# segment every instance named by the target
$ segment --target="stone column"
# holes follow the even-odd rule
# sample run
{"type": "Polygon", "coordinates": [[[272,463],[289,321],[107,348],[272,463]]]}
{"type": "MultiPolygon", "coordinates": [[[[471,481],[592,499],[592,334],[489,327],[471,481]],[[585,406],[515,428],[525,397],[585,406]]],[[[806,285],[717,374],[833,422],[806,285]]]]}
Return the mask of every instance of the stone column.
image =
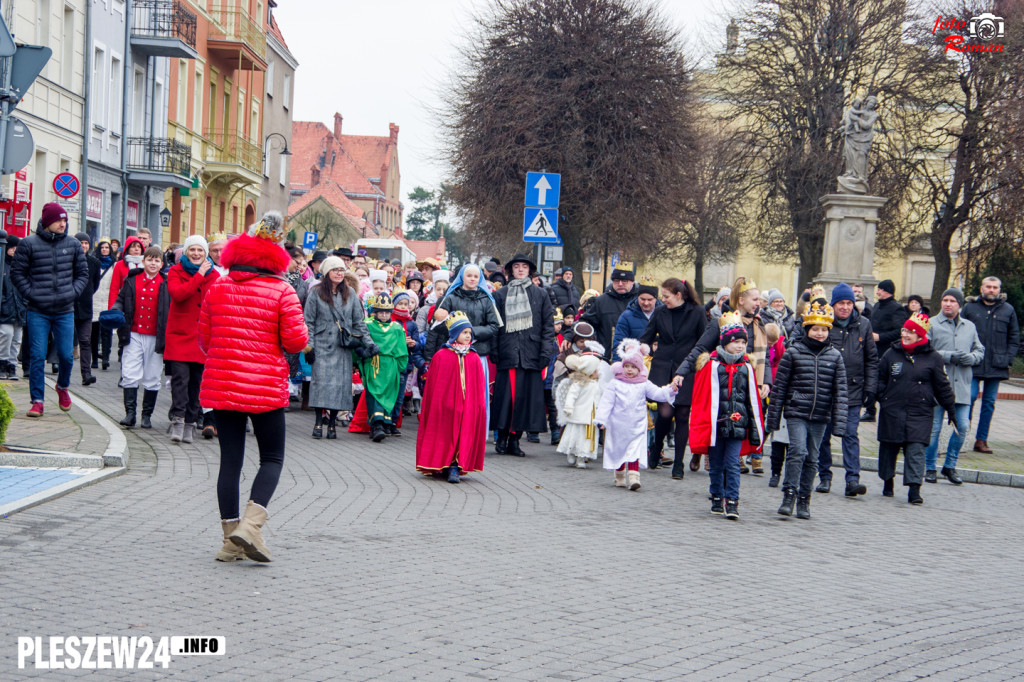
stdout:
{"type": "Polygon", "coordinates": [[[857,282],[865,284],[866,289],[877,283],[873,275],[876,230],[879,210],[889,199],[882,197],[852,194],[837,193],[823,196],[820,200],[826,211],[826,223],[822,269],[814,281],[823,285],[829,294],[834,286],[840,282],[852,283],[857,282]]]}

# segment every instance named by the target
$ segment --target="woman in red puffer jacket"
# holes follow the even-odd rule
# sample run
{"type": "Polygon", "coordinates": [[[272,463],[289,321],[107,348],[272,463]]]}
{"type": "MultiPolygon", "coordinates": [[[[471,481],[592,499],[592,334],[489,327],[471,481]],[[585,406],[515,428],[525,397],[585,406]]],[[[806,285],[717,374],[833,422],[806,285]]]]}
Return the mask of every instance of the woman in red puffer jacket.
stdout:
{"type": "Polygon", "coordinates": [[[268,516],[266,507],[278,483],[283,463],[285,442],[284,410],[289,400],[288,386],[289,369],[283,353],[300,353],[308,344],[308,334],[299,298],[283,276],[291,258],[279,244],[283,236],[283,223],[280,213],[269,212],[253,230],[253,236],[243,235],[229,241],[221,256],[221,264],[230,271],[211,285],[202,304],[199,320],[199,347],[207,354],[199,401],[214,410],[222,456],[217,489],[225,543],[215,557],[221,561],[232,561],[247,556],[256,561],[271,561],[260,531],[268,516]],[[243,462],[246,420],[251,420],[259,448],[260,462],[243,519],[238,518],[240,476],[243,462]]]}

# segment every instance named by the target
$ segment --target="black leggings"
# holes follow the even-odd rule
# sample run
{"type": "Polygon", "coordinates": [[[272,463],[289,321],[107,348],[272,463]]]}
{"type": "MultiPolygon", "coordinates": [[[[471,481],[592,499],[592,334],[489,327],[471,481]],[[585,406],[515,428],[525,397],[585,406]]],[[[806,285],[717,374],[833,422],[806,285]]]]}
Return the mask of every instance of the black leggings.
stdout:
{"type": "Polygon", "coordinates": [[[651,461],[657,455],[660,459],[664,446],[664,440],[670,431],[673,418],[675,418],[675,443],[674,466],[678,467],[683,460],[688,440],[690,405],[677,405],[670,403],[658,403],[658,409],[654,427],[654,444],[651,450],[651,461]]]}
{"type": "Polygon", "coordinates": [[[252,485],[250,500],[266,508],[278,484],[284,460],[286,427],[283,407],[268,412],[252,413],[214,409],[221,453],[221,460],[217,486],[218,501],[222,520],[239,518],[239,486],[244,456],[247,419],[251,419],[259,450],[260,465],[252,485]]]}

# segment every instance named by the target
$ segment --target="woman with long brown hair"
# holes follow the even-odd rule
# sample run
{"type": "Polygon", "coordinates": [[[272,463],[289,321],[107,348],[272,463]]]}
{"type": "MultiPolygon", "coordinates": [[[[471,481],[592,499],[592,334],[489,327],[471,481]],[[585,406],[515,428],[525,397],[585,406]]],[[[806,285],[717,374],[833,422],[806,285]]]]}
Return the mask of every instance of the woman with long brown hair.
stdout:
{"type": "MultiPolygon", "coordinates": [[[[669,278],[661,282],[660,297],[664,305],[655,309],[640,340],[653,348],[656,342],[650,368],[650,380],[656,385],[665,385],[672,380],[674,369],[679,366],[702,337],[706,323],[705,311],[692,285],[684,280],[669,278]]],[[[673,403],[658,403],[658,414],[655,424],[655,440],[649,455],[649,468],[656,468],[661,461],[664,441],[675,418],[675,451],[672,472],[673,479],[682,479],[684,475],[683,459],[688,439],[689,415],[693,389],[693,373],[682,383],[673,403]]],[[[695,456],[695,461],[699,462],[699,456],[695,456]]]]}

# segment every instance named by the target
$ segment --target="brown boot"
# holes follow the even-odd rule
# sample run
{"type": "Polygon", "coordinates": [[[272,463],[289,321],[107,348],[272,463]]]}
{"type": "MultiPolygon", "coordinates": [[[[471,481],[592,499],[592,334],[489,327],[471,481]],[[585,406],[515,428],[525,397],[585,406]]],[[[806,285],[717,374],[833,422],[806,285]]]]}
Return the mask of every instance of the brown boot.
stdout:
{"type": "Polygon", "coordinates": [[[993,452],[988,446],[986,441],[980,440],[976,440],[973,449],[976,452],[987,454],[992,454],[993,452]]]}
{"type": "Polygon", "coordinates": [[[267,510],[263,507],[250,500],[247,505],[243,518],[229,537],[232,542],[242,547],[246,556],[255,561],[267,563],[271,561],[269,551],[263,540],[261,530],[267,519],[267,510]]]}
{"type": "Polygon", "coordinates": [[[224,539],[224,543],[220,550],[216,553],[215,558],[218,561],[225,562],[236,561],[245,559],[245,554],[244,550],[229,539],[230,535],[235,531],[239,523],[239,520],[227,521],[221,521],[224,539]]]}

